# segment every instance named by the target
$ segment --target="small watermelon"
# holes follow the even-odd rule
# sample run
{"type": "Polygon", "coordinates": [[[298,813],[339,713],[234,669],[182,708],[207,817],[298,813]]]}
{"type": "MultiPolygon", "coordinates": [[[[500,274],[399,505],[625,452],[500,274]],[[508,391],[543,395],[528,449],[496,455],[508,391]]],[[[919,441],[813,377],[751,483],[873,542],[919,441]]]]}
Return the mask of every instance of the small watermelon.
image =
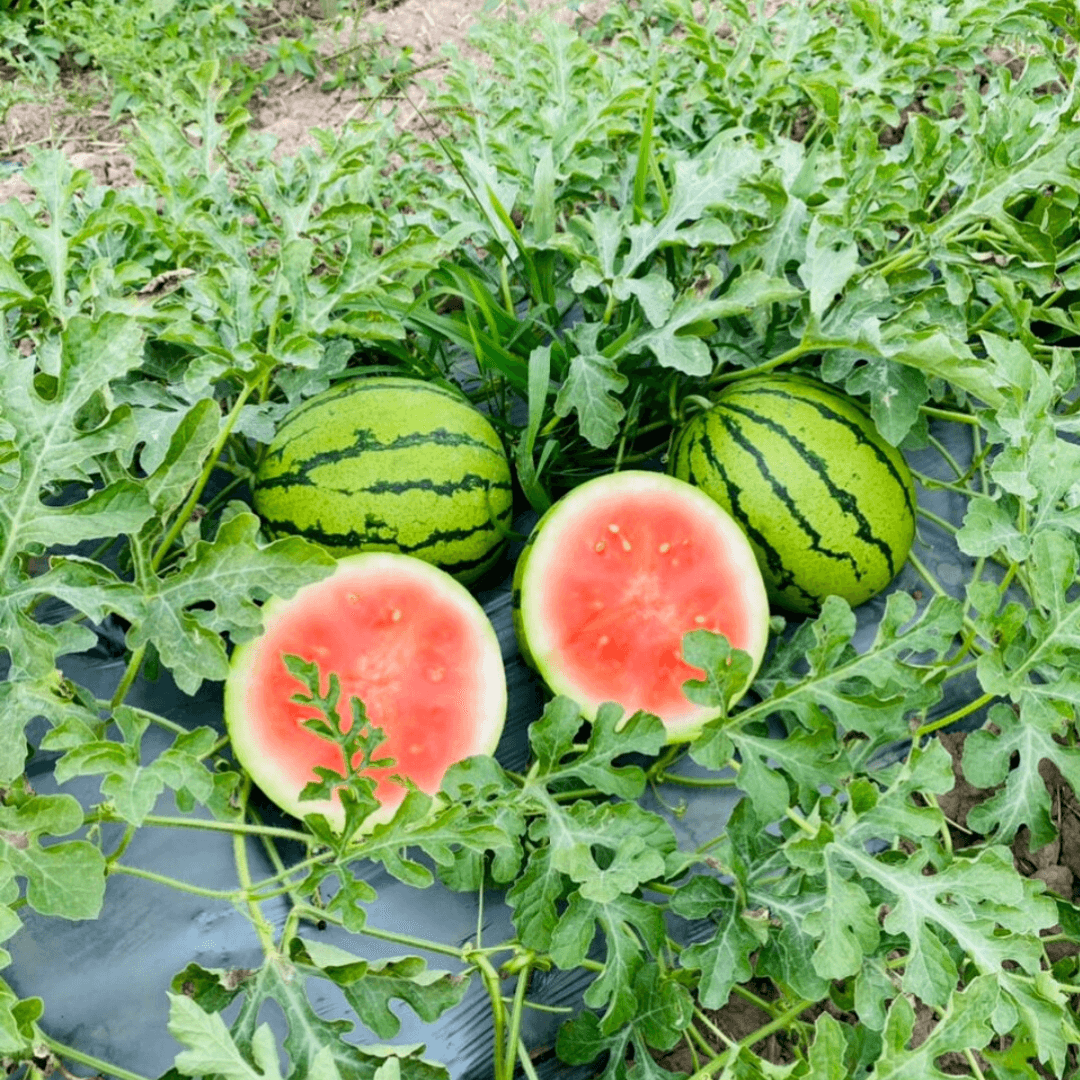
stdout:
{"type": "Polygon", "coordinates": [[[300,535],[323,546],[336,556],[367,551],[392,551],[411,555],[442,568],[464,583],[473,582],[494,564],[503,549],[512,507],[511,474],[504,447],[488,419],[460,396],[430,383],[399,377],[364,377],[343,382],[301,404],[284,418],[258,470],[253,485],[254,505],[268,531],[275,535],[300,535]]]}
{"type": "Polygon", "coordinates": [[[814,380],[797,375],[767,375],[742,379],[721,393],[712,407],[694,416],[677,436],[670,468],[675,476],[698,486],[741,522],[754,548],[772,601],[779,607],[804,615],[815,612],[826,595],[837,594],[856,607],[884,589],[895,577],[907,557],[914,536],[916,495],[912,475],[901,453],[882,437],[870,416],[854,400],[814,380]]]}
{"type": "Polygon", "coordinates": [[[752,549],[735,521],[712,500],[690,485],[659,473],[628,471],[599,477],[580,485],[553,505],[538,523],[516,569],[514,594],[515,624],[524,654],[554,692],[573,698],[591,719],[602,702],[615,700],[629,713],[644,709],[661,717],[671,742],[691,739],[718,710],[693,703],[683,694],[683,684],[704,674],[682,660],[682,636],[692,630],[705,629],[724,634],[732,645],[750,654],[755,674],[768,641],[769,603],[752,549]]]}
{"type": "Polygon", "coordinates": [[[364,703],[370,723],[383,729],[386,739],[375,756],[394,759],[394,767],[371,771],[379,779],[375,794],[382,804],[368,823],[389,819],[406,791],[389,777],[400,773],[430,795],[436,792],[448,767],[469,755],[493,753],[505,721],[507,690],[499,642],[486,614],[466,588],[445,573],[418,559],[391,553],[371,553],[342,558],[331,576],[299,589],[290,600],[272,599],[263,607],[263,635],[234,649],[225,689],[225,717],[235,756],[261,790],[282,809],[298,818],[317,811],[340,829],[344,816],[338,800],[300,801],[299,794],[319,765],[343,772],[341,747],[307,729],[301,721],[321,714],[289,699],[305,687],[287,671],[282,656],[289,653],[319,665],[325,690],[330,672],[339,674],[342,693],[339,712],[349,718],[349,697],[356,695],[364,703]]]}

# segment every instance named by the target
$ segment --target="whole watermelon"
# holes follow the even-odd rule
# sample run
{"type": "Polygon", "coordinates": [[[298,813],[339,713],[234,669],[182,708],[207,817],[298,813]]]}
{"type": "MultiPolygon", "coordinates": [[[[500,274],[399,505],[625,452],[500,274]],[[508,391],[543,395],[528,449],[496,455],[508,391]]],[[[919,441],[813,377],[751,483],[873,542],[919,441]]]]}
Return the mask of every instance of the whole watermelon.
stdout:
{"type": "Polygon", "coordinates": [[[868,413],[854,400],[812,379],[795,375],[750,376],[725,389],[710,408],[694,416],[677,436],[670,463],[671,473],[698,486],[732,514],[743,527],[755,551],[771,600],[776,606],[798,613],[814,613],[826,596],[835,593],[856,607],[884,589],[898,573],[910,550],[915,528],[916,496],[912,475],[901,453],[883,438],[868,413]]]}
{"type": "Polygon", "coordinates": [[[337,556],[373,551],[400,552],[434,564],[465,584],[476,580],[496,562],[503,548],[512,506],[511,473],[503,445],[488,419],[463,398],[449,390],[419,380],[390,376],[348,379],[303,403],[284,418],[257,471],[253,487],[254,505],[268,531],[275,535],[299,535],[319,544],[337,556]]]}

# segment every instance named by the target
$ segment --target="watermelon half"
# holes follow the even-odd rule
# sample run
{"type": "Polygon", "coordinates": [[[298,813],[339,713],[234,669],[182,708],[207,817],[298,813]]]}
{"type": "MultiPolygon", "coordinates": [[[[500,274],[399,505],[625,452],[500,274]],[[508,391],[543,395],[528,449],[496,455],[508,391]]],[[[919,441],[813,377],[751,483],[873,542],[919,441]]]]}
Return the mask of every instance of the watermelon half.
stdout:
{"type": "Polygon", "coordinates": [[[589,480],[558,501],[541,519],[519,563],[516,578],[516,626],[523,652],[554,692],[572,698],[591,719],[602,702],[615,700],[629,713],[644,709],[661,717],[672,743],[692,738],[718,710],[690,702],[682,690],[684,682],[704,675],[682,659],[682,637],[691,630],[705,629],[724,634],[733,646],[750,654],[755,675],[768,641],[769,607],[763,580],[750,544],[736,522],[708,496],[688,483],[654,472],[626,471],[589,480]]]}
{"type": "Polygon", "coordinates": [[[225,717],[235,755],[256,784],[275,804],[296,817],[319,811],[338,829],[345,819],[339,800],[300,800],[299,795],[319,765],[343,772],[342,749],[303,726],[303,721],[320,713],[289,699],[306,688],[287,671],[281,656],[292,653],[320,666],[325,691],[331,671],[341,679],[340,715],[350,717],[349,698],[354,695],[364,702],[370,723],[383,729],[386,739],[375,755],[394,759],[394,767],[372,770],[381,807],[365,824],[389,820],[406,791],[390,777],[400,773],[430,795],[436,793],[449,766],[471,755],[493,753],[505,721],[507,689],[499,642],[486,614],[468,590],[443,571],[416,558],[393,553],[366,553],[343,558],[329,577],[300,589],[290,600],[272,599],[263,607],[264,631],[260,637],[235,649],[225,689],[225,717]]]}

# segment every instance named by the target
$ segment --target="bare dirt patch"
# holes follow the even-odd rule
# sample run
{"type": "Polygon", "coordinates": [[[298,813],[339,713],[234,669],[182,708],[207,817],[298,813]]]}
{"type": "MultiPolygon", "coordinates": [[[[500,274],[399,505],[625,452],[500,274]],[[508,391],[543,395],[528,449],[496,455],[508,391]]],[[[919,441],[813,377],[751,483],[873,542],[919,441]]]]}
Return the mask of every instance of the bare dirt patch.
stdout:
{"type": "MultiPolygon", "coordinates": [[[[341,131],[349,121],[396,109],[395,119],[402,127],[423,134],[422,113],[449,66],[448,49],[457,49],[465,58],[479,59],[479,52],[469,41],[470,32],[483,15],[487,0],[407,0],[394,6],[375,5],[355,19],[315,18],[315,48],[326,69],[314,80],[301,75],[279,76],[266,83],[248,102],[253,128],[275,137],[278,157],[293,154],[302,147],[315,145],[314,128],[341,131]],[[326,74],[350,54],[370,57],[401,55],[403,69],[416,72],[406,93],[395,87],[376,97],[352,79],[328,90],[326,74]]],[[[29,200],[32,190],[20,174],[35,148],[61,148],[78,168],[88,169],[98,183],[120,188],[136,182],[131,160],[124,147],[129,121],[113,122],[100,98],[100,86],[92,75],[69,75],[55,92],[36,94],[11,106],[0,120],[0,202],[10,198],[29,200]]],[[[535,14],[565,23],[595,20],[607,5],[605,0],[590,0],[573,11],[565,0],[512,0],[489,14],[491,18],[517,18],[535,14]]],[[[298,15],[296,0],[278,0],[275,15],[259,21],[278,28],[285,17],[298,15]]],[[[269,28],[262,43],[270,47],[277,39],[269,28]]],[[[313,18],[321,9],[317,4],[307,15],[313,18]]],[[[264,57],[252,56],[256,68],[264,57]]]]}

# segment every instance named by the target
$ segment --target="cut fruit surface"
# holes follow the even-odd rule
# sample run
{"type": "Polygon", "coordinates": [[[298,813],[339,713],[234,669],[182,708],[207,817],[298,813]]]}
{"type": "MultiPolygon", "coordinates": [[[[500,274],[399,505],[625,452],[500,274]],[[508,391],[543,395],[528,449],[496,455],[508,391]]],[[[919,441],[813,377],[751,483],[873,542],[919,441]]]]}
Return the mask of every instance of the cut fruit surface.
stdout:
{"type": "Polygon", "coordinates": [[[268,797],[295,817],[318,811],[339,827],[343,819],[340,802],[300,800],[299,794],[317,766],[343,771],[341,748],[304,727],[303,720],[320,714],[289,699],[305,687],[284,667],[283,654],[292,654],[319,665],[325,690],[330,672],[339,674],[342,692],[339,712],[349,718],[349,696],[363,700],[370,723],[383,729],[386,739],[374,756],[394,759],[394,767],[372,770],[381,807],[371,821],[389,819],[406,790],[390,778],[393,773],[409,778],[423,791],[434,795],[450,765],[470,755],[493,752],[501,733],[506,712],[506,682],[498,640],[483,610],[467,589],[435,567],[411,557],[386,552],[343,558],[332,576],[299,590],[291,600],[272,600],[265,606],[263,636],[235,649],[225,693],[225,715],[237,758],[268,797]]]}
{"type": "Polygon", "coordinates": [[[687,680],[701,678],[703,673],[682,659],[682,637],[691,630],[704,629],[725,635],[733,646],[750,653],[755,673],[767,642],[769,611],[763,582],[751,546],[730,516],[700,491],[683,482],[660,474],[631,471],[598,478],[579,486],[552,507],[537,526],[518,571],[519,630],[525,651],[553,690],[576,700],[590,717],[603,701],[618,701],[629,713],[640,709],[655,713],[665,722],[672,740],[689,738],[718,711],[689,702],[681,688],[687,680]]]}

